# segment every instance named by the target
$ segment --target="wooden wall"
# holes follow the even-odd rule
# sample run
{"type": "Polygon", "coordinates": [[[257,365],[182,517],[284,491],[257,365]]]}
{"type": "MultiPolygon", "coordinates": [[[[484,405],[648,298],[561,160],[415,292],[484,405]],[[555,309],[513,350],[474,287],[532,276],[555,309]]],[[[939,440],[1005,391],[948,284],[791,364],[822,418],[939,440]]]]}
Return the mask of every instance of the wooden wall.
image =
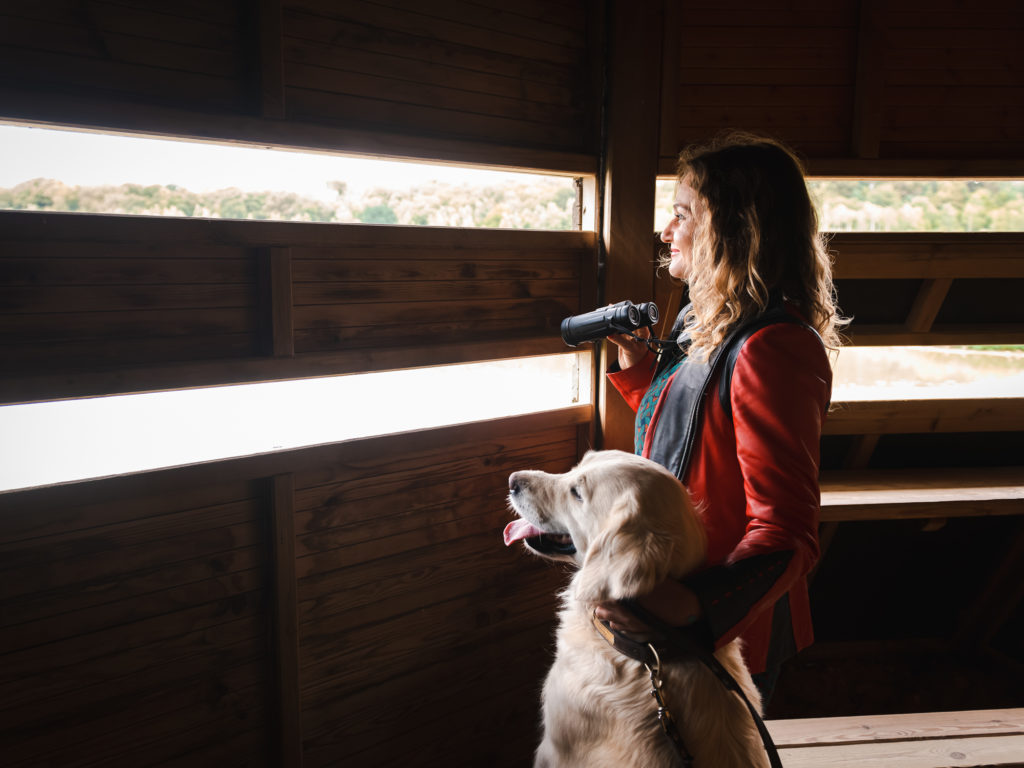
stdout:
{"type": "Polygon", "coordinates": [[[29,4],[7,2],[0,5],[0,81],[5,117],[112,128],[351,151],[594,173],[599,149],[603,23],[601,6],[577,0],[526,0],[512,7],[493,1],[436,0],[430,3],[297,0],[161,3],[146,0],[74,2],[47,0],[29,4]]]}
{"type": "Polygon", "coordinates": [[[549,661],[556,591],[565,581],[564,570],[502,545],[508,473],[525,466],[560,471],[576,462],[593,410],[583,406],[565,411],[258,457],[3,495],[0,522],[2,569],[0,740],[6,766],[151,765],[401,765],[415,755],[420,764],[517,766],[527,762],[536,742],[538,684],[549,661]]]}
{"type": "MultiPolygon", "coordinates": [[[[193,2],[43,0],[0,3],[0,118],[12,121],[528,169],[584,177],[595,231],[554,233],[199,221],[29,213],[0,213],[0,393],[4,402],[319,375],[535,354],[562,349],[553,328],[563,315],[655,285],[648,236],[655,173],[671,175],[678,147],[728,127],[767,132],[795,145],[817,175],[1020,176],[1024,171],[1024,65],[1019,45],[1021,6],[1005,0],[833,0],[672,0],[641,4],[571,0],[436,0],[193,2]]],[[[607,436],[630,432],[626,416],[600,401],[595,406],[0,496],[0,546],[4,564],[0,752],[13,764],[523,765],[535,745],[537,689],[547,661],[559,571],[501,546],[506,474],[526,466],[565,470],[588,445],[599,413],[607,436]]],[[[855,344],[1020,339],[1020,237],[836,237],[840,303],[859,320],[850,329],[855,344]]],[[[920,427],[877,435],[883,412],[823,441],[828,466],[994,465],[1021,443],[1012,418],[1003,436],[920,427]]],[[[988,609],[1013,575],[1015,545],[985,549],[1021,532],[980,519],[944,540],[981,542],[969,564],[986,570],[981,598],[958,613],[959,626],[984,626],[1007,649],[1019,624],[988,609]]],[[[858,606],[867,622],[871,605],[848,592],[849,553],[878,534],[844,522],[830,539],[842,569],[821,572],[815,594],[827,634],[851,628],[832,608],[858,606]]],[[[787,671],[792,714],[815,714],[847,695],[858,670],[839,664],[834,688],[810,698],[822,657],[787,671]]],[[[873,595],[900,578],[879,568],[873,595]]],[[[935,572],[950,548],[916,562],[935,572]]]]}
{"type": "MultiPolygon", "coordinates": [[[[593,405],[551,413],[0,495],[0,545],[8,578],[0,629],[3,666],[0,743],[5,765],[523,765],[536,747],[537,706],[563,571],[502,545],[508,474],[520,468],[568,469],[593,441],[593,405]]],[[[597,303],[597,233],[545,232],[303,224],[0,212],[0,403],[435,365],[566,351],[556,332],[561,318],[597,303]]],[[[594,179],[600,163],[605,21],[603,5],[574,0],[516,3],[443,1],[154,3],[144,0],[0,4],[0,118],[13,121],[535,170],[594,179]]],[[[387,408],[387,403],[338,403],[337,408],[387,408]]]]}
{"type": "Polygon", "coordinates": [[[770,134],[787,142],[807,158],[811,172],[819,175],[1022,176],[1024,170],[1024,56],[1016,42],[1024,29],[1024,12],[1018,3],[993,0],[965,3],[954,0],[840,0],[818,3],[777,0],[679,0],[674,49],[675,75],[664,82],[666,108],[662,133],[662,173],[672,173],[677,150],[685,144],[702,141],[726,127],[770,134]]]}
{"type": "Polygon", "coordinates": [[[560,320],[595,302],[594,233],[482,230],[172,219],[31,212],[0,212],[0,349],[9,366],[0,386],[0,402],[8,402],[372,370],[565,351],[558,334],[560,320]]]}

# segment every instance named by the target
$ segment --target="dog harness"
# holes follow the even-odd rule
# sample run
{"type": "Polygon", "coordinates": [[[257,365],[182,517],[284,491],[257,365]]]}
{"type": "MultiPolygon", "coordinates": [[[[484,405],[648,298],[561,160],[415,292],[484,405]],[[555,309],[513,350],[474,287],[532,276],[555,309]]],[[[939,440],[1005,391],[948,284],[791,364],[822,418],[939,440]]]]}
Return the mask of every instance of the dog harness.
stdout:
{"type": "Polygon", "coordinates": [[[650,675],[652,687],[651,694],[658,704],[657,717],[663,731],[672,742],[685,768],[693,768],[693,757],[685,745],[675,720],[667,708],[662,692],[661,668],[663,660],[695,658],[710,669],[727,690],[737,694],[748,710],[761,737],[771,768],[783,768],[777,749],[763,720],[736,680],[693,633],[683,628],[671,627],[632,600],[619,601],[638,617],[657,631],[657,642],[641,642],[611,628],[608,623],[593,616],[593,623],[600,636],[620,653],[645,665],[650,675]]]}

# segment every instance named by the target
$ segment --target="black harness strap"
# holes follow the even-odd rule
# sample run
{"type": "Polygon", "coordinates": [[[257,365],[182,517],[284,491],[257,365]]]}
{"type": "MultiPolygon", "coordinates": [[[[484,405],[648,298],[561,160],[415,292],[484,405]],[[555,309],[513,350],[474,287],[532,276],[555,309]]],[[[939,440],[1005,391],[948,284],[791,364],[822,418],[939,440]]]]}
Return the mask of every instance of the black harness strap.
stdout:
{"type": "MultiPolygon", "coordinates": [[[[662,639],[664,652],[658,654],[662,659],[689,656],[695,657],[711,670],[726,689],[738,695],[748,710],[760,735],[765,750],[772,768],[783,768],[776,746],[760,714],[747,697],[738,683],[710,651],[684,628],[671,627],[632,600],[619,601],[639,618],[658,632],[662,639]]],[[[604,638],[622,653],[649,666],[658,658],[645,643],[641,644],[610,628],[606,624],[595,619],[595,625],[604,638]]]]}

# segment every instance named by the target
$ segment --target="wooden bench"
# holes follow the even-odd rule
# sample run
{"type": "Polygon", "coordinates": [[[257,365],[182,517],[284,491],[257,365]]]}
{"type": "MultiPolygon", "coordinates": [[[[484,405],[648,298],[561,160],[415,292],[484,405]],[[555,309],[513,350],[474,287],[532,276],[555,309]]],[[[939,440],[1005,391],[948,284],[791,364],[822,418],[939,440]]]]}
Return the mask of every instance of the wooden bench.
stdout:
{"type": "Polygon", "coordinates": [[[848,470],[823,472],[820,480],[821,496],[821,521],[828,522],[919,518],[926,519],[957,517],[1024,514],[1024,467],[934,469],[848,470]]]}
{"type": "Polygon", "coordinates": [[[1024,766],[1024,708],[1011,709],[870,716],[776,720],[767,722],[785,768],[963,768],[967,766],[1024,766]]]}

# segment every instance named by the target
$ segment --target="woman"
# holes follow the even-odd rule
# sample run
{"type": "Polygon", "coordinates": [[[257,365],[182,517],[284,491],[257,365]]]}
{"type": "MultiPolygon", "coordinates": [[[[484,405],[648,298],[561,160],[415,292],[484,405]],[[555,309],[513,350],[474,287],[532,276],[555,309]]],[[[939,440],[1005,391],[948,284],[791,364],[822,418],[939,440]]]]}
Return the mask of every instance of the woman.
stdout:
{"type": "MultiPolygon", "coordinates": [[[[686,149],[680,157],[673,215],[660,237],[670,248],[665,264],[670,275],[687,283],[691,304],[680,313],[669,345],[655,356],[646,333],[610,337],[618,347],[618,368],[609,372],[610,381],[637,412],[636,451],[670,467],[684,482],[698,506],[708,534],[707,567],[683,583],[665,581],[639,601],[642,607],[672,626],[694,625],[716,648],[742,636],[749,667],[767,701],[783,660],[813,641],[806,578],[818,557],[819,441],[832,388],[827,349],[838,347],[839,320],[833,296],[831,266],[799,163],[789,150],[774,141],[744,134],[730,134],[709,145],[686,149]]],[[[620,605],[599,605],[594,614],[618,630],[644,631],[645,624],[620,605]]]]}

